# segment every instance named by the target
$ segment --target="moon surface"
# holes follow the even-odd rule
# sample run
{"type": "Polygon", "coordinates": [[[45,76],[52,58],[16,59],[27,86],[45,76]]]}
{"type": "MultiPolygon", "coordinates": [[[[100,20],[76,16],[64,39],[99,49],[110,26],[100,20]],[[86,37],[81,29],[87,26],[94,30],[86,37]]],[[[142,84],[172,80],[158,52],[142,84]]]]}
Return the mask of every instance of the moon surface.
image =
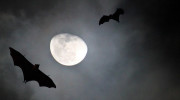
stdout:
{"type": "Polygon", "coordinates": [[[68,66],[72,66],[77,64],[81,62],[85,57],[87,53],[88,48],[87,47],[86,43],[79,37],[78,36],[67,33],[64,33],[56,35],[51,39],[50,46],[50,50],[52,55],[56,61],[63,65],[68,66]]]}

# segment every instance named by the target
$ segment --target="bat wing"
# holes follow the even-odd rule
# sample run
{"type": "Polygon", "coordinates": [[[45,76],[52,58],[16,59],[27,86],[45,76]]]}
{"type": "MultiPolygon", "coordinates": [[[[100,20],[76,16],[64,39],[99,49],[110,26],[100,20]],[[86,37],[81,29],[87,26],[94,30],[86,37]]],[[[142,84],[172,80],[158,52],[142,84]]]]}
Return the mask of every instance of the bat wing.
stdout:
{"type": "Polygon", "coordinates": [[[104,22],[108,22],[110,18],[109,16],[105,16],[101,17],[101,18],[99,22],[99,25],[103,24],[104,22]]]}
{"type": "Polygon", "coordinates": [[[50,78],[38,69],[34,70],[34,72],[33,77],[34,75],[34,80],[38,82],[39,84],[39,86],[45,86],[51,88],[52,87],[56,88],[56,86],[52,80],[51,78],[50,78]]]}
{"type": "Polygon", "coordinates": [[[34,65],[32,64],[20,53],[14,49],[10,47],[9,46],[10,52],[10,56],[11,54],[14,64],[14,65],[18,66],[23,69],[24,68],[30,68],[34,65]]]}
{"type": "Polygon", "coordinates": [[[14,49],[10,47],[9,46],[10,52],[10,54],[12,57],[14,65],[19,66],[22,70],[24,78],[24,82],[32,81],[29,79],[32,79],[31,76],[32,78],[31,73],[30,69],[31,70],[33,66],[33,64],[32,64],[20,53],[14,49]]]}
{"type": "Polygon", "coordinates": [[[124,10],[120,8],[119,7],[113,15],[112,15],[111,19],[113,19],[119,22],[119,16],[124,14],[124,10]]]}
{"type": "Polygon", "coordinates": [[[19,66],[22,70],[24,77],[24,81],[25,83],[30,81],[34,81],[33,80],[38,82],[40,86],[46,86],[50,88],[51,87],[57,88],[56,87],[52,80],[46,75],[37,68],[32,64],[20,53],[14,49],[10,47],[9,50],[10,48],[10,54],[12,57],[14,64],[14,65],[19,66]]]}

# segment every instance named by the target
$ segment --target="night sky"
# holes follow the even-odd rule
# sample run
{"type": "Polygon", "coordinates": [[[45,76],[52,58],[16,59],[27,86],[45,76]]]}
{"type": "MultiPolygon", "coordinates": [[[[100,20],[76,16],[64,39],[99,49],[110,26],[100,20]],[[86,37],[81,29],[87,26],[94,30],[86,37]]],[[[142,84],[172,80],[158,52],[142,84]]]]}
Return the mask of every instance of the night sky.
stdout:
{"type": "Polygon", "coordinates": [[[180,7],[176,0],[25,0],[1,0],[0,3],[0,82],[0,99],[3,100],[180,100],[180,17],[180,7]],[[83,61],[77,65],[69,67],[61,65],[55,61],[50,52],[50,41],[53,36],[63,32],[73,34],[79,36],[87,43],[88,49],[87,55],[83,61]],[[50,77],[55,83],[57,88],[39,87],[38,83],[34,81],[23,83],[23,74],[21,69],[14,65],[9,50],[10,46],[22,53],[28,60],[34,64],[40,64],[39,69],[50,77]],[[124,8],[124,15],[119,17],[120,19],[120,24],[113,20],[98,26],[99,20],[103,15],[107,15],[115,12],[117,8],[124,8]]]}

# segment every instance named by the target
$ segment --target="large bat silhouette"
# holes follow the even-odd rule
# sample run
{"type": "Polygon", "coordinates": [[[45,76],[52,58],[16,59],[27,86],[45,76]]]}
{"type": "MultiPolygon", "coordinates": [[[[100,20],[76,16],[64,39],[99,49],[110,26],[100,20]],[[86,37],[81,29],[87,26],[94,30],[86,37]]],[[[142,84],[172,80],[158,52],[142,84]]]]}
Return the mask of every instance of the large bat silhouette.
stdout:
{"type": "Polygon", "coordinates": [[[39,64],[34,64],[36,65],[31,64],[23,55],[14,49],[10,47],[9,46],[10,52],[10,56],[11,54],[14,64],[14,65],[19,66],[22,70],[24,77],[24,81],[25,83],[29,81],[36,81],[38,82],[40,87],[43,86],[45,86],[49,88],[53,87],[56,88],[56,85],[54,83],[49,77],[39,70],[39,64]]]}
{"type": "Polygon", "coordinates": [[[124,14],[124,10],[120,8],[118,8],[114,14],[111,14],[107,16],[108,15],[105,15],[102,17],[101,18],[99,21],[99,25],[103,24],[103,23],[107,22],[111,19],[116,20],[118,23],[119,21],[119,16],[124,14]]]}

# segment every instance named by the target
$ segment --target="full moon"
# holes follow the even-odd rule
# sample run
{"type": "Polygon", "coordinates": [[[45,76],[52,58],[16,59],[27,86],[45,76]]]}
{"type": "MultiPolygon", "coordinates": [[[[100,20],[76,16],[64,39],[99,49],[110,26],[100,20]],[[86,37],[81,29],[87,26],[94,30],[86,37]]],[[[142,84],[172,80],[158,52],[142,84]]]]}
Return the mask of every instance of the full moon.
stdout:
{"type": "Polygon", "coordinates": [[[87,53],[87,46],[85,42],[79,37],[68,33],[64,33],[56,35],[51,39],[50,46],[50,50],[53,57],[56,61],[63,65],[68,66],[72,66],[77,64],[81,62],[85,57],[87,53]]]}

